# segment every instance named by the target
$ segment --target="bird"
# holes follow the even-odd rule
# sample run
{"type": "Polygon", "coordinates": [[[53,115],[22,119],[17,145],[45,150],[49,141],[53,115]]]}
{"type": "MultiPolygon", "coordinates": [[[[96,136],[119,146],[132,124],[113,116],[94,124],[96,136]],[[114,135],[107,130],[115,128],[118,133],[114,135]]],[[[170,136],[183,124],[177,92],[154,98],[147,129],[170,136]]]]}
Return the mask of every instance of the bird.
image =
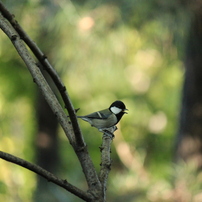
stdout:
{"type": "Polygon", "coordinates": [[[124,114],[127,114],[127,110],[125,105],[122,101],[118,100],[115,100],[109,107],[109,108],[86,115],[82,116],[76,116],[79,118],[91,124],[91,126],[96,128],[100,131],[103,131],[107,129],[115,126],[120,120],[124,114]]]}

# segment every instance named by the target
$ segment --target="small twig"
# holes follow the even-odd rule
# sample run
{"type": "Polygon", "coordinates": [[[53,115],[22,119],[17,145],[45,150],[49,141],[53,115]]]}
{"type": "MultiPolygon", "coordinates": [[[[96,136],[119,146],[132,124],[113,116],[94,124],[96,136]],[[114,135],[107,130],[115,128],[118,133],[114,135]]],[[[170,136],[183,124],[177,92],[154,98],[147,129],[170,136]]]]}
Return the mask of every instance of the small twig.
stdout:
{"type": "Polygon", "coordinates": [[[81,108],[77,108],[76,110],[75,108],[75,113],[77,113],[80,109],[81,108]]]}
{"type": "Polygon", "coordinates": [[[65,189],[73,194],[86,201],[90,201],[92,200],[92,196],[88,193],[81,190],[71,184],[66,180],[63,180],[58,178],[53,174],[36,165],[17,157],[12,155],[5,152],[0,151],[0,158],[4,159],[5,160],[21,166],[30,170],[43,177],[49,181],[54,183],[65,189]]]}

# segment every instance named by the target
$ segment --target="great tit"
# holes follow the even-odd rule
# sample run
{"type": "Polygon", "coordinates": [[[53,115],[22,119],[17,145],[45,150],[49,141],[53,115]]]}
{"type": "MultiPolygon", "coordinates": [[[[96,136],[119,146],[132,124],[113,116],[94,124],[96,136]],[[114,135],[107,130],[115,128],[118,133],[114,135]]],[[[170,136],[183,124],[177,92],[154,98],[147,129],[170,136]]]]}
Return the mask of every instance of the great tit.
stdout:
{"type": "Polygon", "coordinates": [[[116,100],[118,101],[113,102],[108,109],[106,109],[99,111],[83,116],[76,116],[79,118],[91,124],[91,126],[95,127],[96,128],[100,131],[102,131],[108,128],[110,128],[116,125],[120,120],[124,114],[126,114],[128,113],[124,111],[128,110],[125,105],[122,101],[116,100]]]}

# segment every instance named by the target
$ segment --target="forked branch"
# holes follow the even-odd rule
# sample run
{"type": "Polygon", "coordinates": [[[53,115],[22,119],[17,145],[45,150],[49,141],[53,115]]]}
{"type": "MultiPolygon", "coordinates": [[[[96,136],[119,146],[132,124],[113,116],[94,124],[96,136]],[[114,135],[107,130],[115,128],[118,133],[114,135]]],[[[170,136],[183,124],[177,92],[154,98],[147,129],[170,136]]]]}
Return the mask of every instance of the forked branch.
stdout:
{"type": "MultiPolygon", "coordinates": [[[[104,133],[102,146],[101,147],[101,167],[99,179],[91,159],[88,153],[87,148],[80,130],[77,120],[74,108],[69,97],[65,87],[54,68],[52,67],[47,58],[34,42],[29,37],[17,22],[14,17],[3,5],[0,0],[0,27],[9,38],[28,68],[32,76],[34,81],[38,86],[47,102],[56,116],[76,154],[79,160],[86,178],[89,190],[85,192],[72,185],[65,180],[62,180],[58,178],[51,173],[38,166],[19,158],[1,151],[0,152],[0,158],[1,158],[19,165],[28,169],[42,176],[48,180],[64,188],[82,199],[86,201],[92,201],[101,202],[106,201],[106,190],[107,180],[111,165],[110,150],[111,143],[113,138],[105,135],[108,133],[104,133]],[[39,69],[38,64],[33,58],[25,46],[24,41],[37,58],[43,67],[49,74],[56,85],[62,97],[71,119],[71,123],[69,123],[67,117],[55,95],[39,69]]],[[[111,128],[111,133],[115,132],[115,128],[111,128]]]]}

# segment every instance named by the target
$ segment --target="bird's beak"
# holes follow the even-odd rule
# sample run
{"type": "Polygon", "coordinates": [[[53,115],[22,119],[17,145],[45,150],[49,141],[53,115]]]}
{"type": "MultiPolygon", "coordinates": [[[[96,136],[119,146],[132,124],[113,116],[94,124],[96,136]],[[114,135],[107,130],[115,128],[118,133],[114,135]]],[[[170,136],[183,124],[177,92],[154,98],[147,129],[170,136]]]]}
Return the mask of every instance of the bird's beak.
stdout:
{"type": "Polygon", "coordinates": [[[128,109],[124,109],[123,111],[125,114],[129,114],[125,111],[128,111],[128,109]]]}

